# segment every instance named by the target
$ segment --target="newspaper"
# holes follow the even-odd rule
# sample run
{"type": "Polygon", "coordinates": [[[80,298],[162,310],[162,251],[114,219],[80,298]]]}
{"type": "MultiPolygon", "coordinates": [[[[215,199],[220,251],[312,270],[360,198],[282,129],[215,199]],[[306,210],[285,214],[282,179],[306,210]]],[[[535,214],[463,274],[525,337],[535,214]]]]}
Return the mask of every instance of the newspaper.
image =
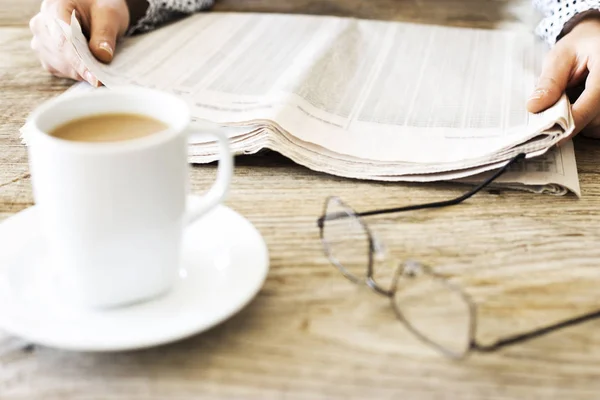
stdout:
{"type": "MultiPolygon", "coordinates": [[[[229,134],[235,154],[253,154],[265,149],[274,150],[311,169],[351,178],[396,181],[474,180],[503,165],[518,153],[527,153],[530,160],[502,180],[509,185],[563,194],[568,190],[580,194],[572,144],[556,149],[556,144],[574,131],[570,102],[565,95],[551,108],[539,114],[526,113],[525,102],[539,75],[546,48],[532,33],[461,28],[319,16],[240,13],[200,13],[146,34],[127,38],[121,42],[111,65],[100,64],[91,54],[80,26],[74,14],[70,26],[64,26],[70,40],[84,63],[108,88],[123,85],[137,85],[171,91],[185,99],[192,109],[198,128],[207,123],[236,128],[229,134]]],[[[191,140],[190,160],[200,163],[215,161],[219,155],[215,143],[191,140]]]]}

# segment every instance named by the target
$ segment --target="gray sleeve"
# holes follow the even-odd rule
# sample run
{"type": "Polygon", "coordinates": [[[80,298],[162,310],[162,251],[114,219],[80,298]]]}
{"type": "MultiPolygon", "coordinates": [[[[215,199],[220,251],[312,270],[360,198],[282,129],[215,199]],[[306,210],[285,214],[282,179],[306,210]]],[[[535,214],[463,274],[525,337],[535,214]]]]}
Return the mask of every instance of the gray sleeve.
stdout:
{"type": "Polygon", "coordinates": [[[200,11],[206,10],[212,7],[215,0],[148,0],[149,5],[145,15],[134,25],[130,27],[127,34],[142,33],[156,28],[160,25],[174,18],[200,11]]]}
{"type": "Polygon", "coordinates": [[[570,29],[585,16],[591,13],[600,13],[600,0],[533,0],[534,5],[543,13],[544,17],[537,27],[536,32],[539,36],[549,44],[554,45],[564,32],[570,29]]]}

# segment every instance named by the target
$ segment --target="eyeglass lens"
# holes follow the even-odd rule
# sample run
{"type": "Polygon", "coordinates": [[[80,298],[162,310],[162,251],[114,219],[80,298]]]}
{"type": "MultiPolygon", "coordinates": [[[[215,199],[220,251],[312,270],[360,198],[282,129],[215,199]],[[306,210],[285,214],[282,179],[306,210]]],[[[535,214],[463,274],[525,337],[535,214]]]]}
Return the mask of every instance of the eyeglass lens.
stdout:
{"type": "Polygon", "coordinates": [[[468,352],[472,337],[473,311],[468,301],[461,292],[442,279],[420,268],[411,271],[406,269],[399,276],[394,293],[393,304],[398,317],[404,321],[412,331],[431,344],[451,356],[460,357],[468,352]]]}
{"type": "Polygon", "coordinates": [[[330,259],[346,277],[356,282],[361,282],[366,279],[370,260],[370,242],[369,235],[366,229],[352,211],[338,199],[332,198],[327,203],[323,228],[323,241],[327,252],[330,259]]]}

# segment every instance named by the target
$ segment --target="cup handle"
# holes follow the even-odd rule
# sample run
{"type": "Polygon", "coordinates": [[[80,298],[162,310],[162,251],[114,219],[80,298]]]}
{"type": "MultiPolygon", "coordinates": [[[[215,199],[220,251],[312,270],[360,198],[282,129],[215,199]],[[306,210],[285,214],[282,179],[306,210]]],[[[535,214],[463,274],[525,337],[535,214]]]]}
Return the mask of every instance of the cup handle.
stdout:
{"type": "Polygon", "coordinates": [[[233,173],[233,157],[229,145],[229,140],[225,133],[216,130],[202,131],[202,133],[216,138],[219,146],[219,158],[217,176],[216,180],[206,194],[201,196],[195,195],[188,195],[187,200],[186,221],[188,225],[196,221],[212,209],[221,203],[226,197],[229,191],[233,173]]]}

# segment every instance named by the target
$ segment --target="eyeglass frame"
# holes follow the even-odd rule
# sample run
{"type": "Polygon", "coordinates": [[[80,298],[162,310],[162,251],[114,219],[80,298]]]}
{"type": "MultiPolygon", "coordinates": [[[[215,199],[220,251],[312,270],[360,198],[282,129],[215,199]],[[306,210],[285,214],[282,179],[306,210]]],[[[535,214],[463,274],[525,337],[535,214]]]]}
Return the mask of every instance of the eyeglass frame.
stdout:
{"type": "Polygon", "coordinates": [[[399,320],[416,336],[450,358],[455,359],[462,359],[473,352],[492,352],[504,347],[536,338],[555,331],[600,317],[600,311],[593,312],[528,332],[511,336],[501,339],[490,345],[481,345],[476,341],[477,321],[477,305],[467,293],[459,287],[453,284],[447,279],[436,273],[428,266],[411,260],[399,265],[394,274],[389,291],[383,288],[374,280],[374,258],[377,252],[376,241],[370,229],[361,217],[445,207],[462,203],[487,187],[502,175],[513,165],[526,158],[526,154],[521,153],[511,159],[491,176],[479,185],[462,195],[450,200],[399,207],[367,211],[358,213],[335,196],[331,196],[326,199],[323,214],[318,218],[317,223],[325,254],[329,260],[347,279],[356,284],[365,284],[372,290],[378,294],[390,298],[394,310],[399,320]],[[445,286],[461,296],[468,306],[470,315],[468,346],[463,354],[450,351],[419,332],[406,319],[394,301],[398,282],[407,265],[410,268],[415,268],[435,279],[439,279],[445,286]],[[327,206],[335,198],[350,211],[351,215],[344,214],[348,217],[354,217],[361,225],[368,237],[369,253],[367,269],[367,273],[364,280],[358,279],[352,274],[332,255],[324,234],[324,229],[327,218],[327,206]]]}

